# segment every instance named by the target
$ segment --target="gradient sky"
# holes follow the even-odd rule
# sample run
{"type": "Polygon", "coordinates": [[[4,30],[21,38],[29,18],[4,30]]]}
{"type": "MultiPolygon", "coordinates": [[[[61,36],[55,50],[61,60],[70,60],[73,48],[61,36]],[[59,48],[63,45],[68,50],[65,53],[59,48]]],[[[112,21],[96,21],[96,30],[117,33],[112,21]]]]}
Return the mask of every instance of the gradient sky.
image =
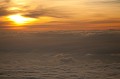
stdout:
{"type": "Polygon", "coordinates": [[[20,28],[34,29],[45,30],[100,30],[113,29],[120,30],[120,0],[0,0],[0,29],[20,28]],[[16,25],[13,20],[12,20],[7,17],[16,15],[19,14],[21,14],[20,15],[29,19],[34,19],[34,20],[20,25],[16,25]]]}

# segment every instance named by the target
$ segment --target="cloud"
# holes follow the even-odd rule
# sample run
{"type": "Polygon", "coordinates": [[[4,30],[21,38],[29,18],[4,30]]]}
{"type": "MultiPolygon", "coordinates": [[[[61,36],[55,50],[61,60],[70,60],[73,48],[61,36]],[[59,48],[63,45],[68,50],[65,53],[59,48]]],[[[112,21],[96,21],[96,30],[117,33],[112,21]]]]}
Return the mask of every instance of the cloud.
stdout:
{"type": "Polygon", "coordinates": [[[29,17],[33,18],[37,18],[41,16],[47,16],[51,17],[62,18],[69,17],[69,16],[66,11],[60,10],[59,8],[53,7],[49,7],[41,8],[41,6],[37,7],[36,9],[32,10],[25,11],[28,12],[23,15],[29,17]]]}
{"type": "Polygon", "coordinates": [[[11,0],[1,0],[0,2],[4,3],[3,2],[9,3],[7,2],[11,2],[11,0]]]}
{"type": "MultiPolygon", "coordinates": [[[[73,20],[65,21],[61,21],[60,24],[66,24],[70,25],[68,24],[73,25],[78,25],[78,26],[83,24],[87,25],[85,24],[111,24],[111,23],[115,24],[113,23],[118,24],[120,23],[120,18],[109,18],[111,19],[98,20],[73,20]]],[[[57,23],[58,25],[59,21],[57,21],[53,23],[57,23]]]]}
{"type": "MultiPolygon", "coordinates": [[[[25,5],[15,5],[15,7],[18,6],[16,7],[24,8],[24,10],[6,10],[11,7],[10,5],[13,3],[9,3],[12,1],[10,0],[3,0],[2,2],[1,0],[0,7],[0,16],[5,16],[10,14],[19,13],[20,13],[25,16],[33,18],[37,18],[41,16],[58,17],[57,18],[69,17],[68,16],[67,11],[61,10],[60,8],[62,7],[54,6],[50,7],[46,7],[46,5],[42,4],[41,5],[35,4],[38,6],[34,9],[30,9],[32,8],[28,7],[28,5],[24,6],[25,5]]],[[[12,6],[13,7],[14,7],[14,3],[12,6]]]]}
{"type": "Polygon", "coordinates": [[[11,14],[11,12],[7,10],[9,6],[10,0],[2,0],[4,1],[0,1],[0,16],[5,16],[9,14],[11,14]]]}
{"type": "Polygon", "coordinates": [[[11,0],[3,0],[8,3],[9,2],[11,2],[11,0]]]}
{"type": "Polygon", "coordinates": [[[75,64],[76,60],[76,59],[69,54],[65,54],[61,53],[59,54],[54,55],[52,58],[51,58],[54,63],[63,64],[75,64]]]}
{"type": "Polygon", "coordinates": [[[120,3],[120,0],[113,0],[109,1],[102,1],[100,2],[107,3],[120,3]]]}
{"type": "Polygon", "coordinates": [[[92,2],[95,3],[111,3],[109,4],[113,3],[111,4],[118,3],[116,4],[120,3],[120,0],[106,0],[98,1],[100,0],[92,2]]]}
{"type": "Polygon", "coordinates": [[[5,16],[11,14],[13,12],[8,11],[7,8],[9,8],[5,6],[1,6],[0,9],[0,16],[5,16]]]}
{"type": "Polygon", "coordinates": [[[12,22],[8,21],[0,21],[0,29],[6,28],[10,28],[10,25],[8,25],[12,22]]]}
{"type": "Polygon", "coordinates": [[[120,19],[106,19],[108,20],[103,20],[95,21],[87,22],[90,23],[99,24],[112,23],[120,23],[120,19]]]}

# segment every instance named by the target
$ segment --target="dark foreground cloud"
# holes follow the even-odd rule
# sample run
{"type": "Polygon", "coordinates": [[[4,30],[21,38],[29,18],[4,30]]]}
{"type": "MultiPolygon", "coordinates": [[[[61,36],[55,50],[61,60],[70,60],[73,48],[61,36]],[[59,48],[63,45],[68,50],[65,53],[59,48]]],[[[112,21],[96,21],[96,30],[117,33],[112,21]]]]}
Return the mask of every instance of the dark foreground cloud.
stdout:
{"type": "Polygon", "coordinates": [[[119,53],[120,51],[120,32],[108,31],[85,31],[77,32],[71,31],[71,33],[65,32],[67,33],[60,31],[62,32],[57,31],[59,32],[49,32],[45,33],[37,32],[23,32],[19,33],[15,32],[10,32],[12,33],[6,32],[4,35],[3,32],[0,32],[0,51],[4,51],[5,52],[9,51],[20,52],[20,51],[27,52],[27,51],[30,52],[32,51],[35,52],[35,50],[39,52],[55,52],[59,53],[60,52],[62,54],[58,54],[52,57],[57,61],[61,61],[62,63],[67,62],[73,62],[75,61],[73,57],[72,59],[71,56],[69,54],[72,53],[76,54],[78,56],[82,56],[81,54],[101,54],[108,54],[114,53],[112,54],[119,53]],[[63,54],[65,53],[69,53],[67,54],[63,54]]]}

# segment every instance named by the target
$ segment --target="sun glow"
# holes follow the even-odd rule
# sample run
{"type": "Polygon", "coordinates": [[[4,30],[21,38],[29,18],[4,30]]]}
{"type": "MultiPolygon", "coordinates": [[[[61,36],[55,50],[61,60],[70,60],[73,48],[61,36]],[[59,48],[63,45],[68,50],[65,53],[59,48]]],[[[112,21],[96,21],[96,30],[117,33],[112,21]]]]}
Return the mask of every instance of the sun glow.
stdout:
{"type": "Polygon", "coordinates": [[[16,24],[19,25],[21,25],[29,23],[33,21],[36,21],[34,20],[36,19],[32,18],[25,17],[19,14],[15,14],[17,15],[11,15],[7,17],[16,24]]]}
{"type": "Polygon", "coordinates": [[[21,8],[17,7],[11,7],[7,9],[11,11],[12,10],[13,11],[17,10],[21,10],[21,8]]]}

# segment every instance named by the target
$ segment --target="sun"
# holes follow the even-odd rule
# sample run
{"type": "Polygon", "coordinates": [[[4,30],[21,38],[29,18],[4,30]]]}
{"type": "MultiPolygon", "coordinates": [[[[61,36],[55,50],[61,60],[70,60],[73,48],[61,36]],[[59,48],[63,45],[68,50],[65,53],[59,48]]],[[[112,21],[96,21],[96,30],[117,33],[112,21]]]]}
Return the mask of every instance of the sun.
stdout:
{"type": "Polygon", "coordinates": [[[19,25],[21,25],[29,23],[33,21],[36,21],[34,20],[36,19],[32,18],[25,17],[19,14],[14,14],[16,15],[11,15],[7,17],[16,24],[19,25]]]}

